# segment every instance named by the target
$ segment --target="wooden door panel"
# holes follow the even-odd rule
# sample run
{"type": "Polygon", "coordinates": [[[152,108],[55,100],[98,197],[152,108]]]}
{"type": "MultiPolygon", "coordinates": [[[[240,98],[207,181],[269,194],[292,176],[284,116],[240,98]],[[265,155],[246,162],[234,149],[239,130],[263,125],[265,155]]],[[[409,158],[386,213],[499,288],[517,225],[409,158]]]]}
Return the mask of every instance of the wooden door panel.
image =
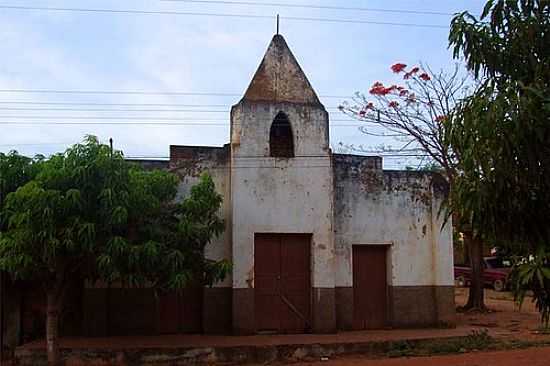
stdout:
{"type": "Polygon", "coordinates": [[[286,306],[283,309],[281,317],[283,324],[283,331],[296,333],[300,332],[304,332],[308,329],[310,316],[310,240],[310,236],[306,235],[283,235],[281,243],[281,295],[284,296],[283,301],[286,306]]]}
{"type": "Polygon", "coordinates": [[[303,332],[308,328],[310,313],[310,235],[263,234],[255,234],[255,313],[257,330],[271,330],[286,333],[294,333],[303,332]]]}
{"type": "Polygon", "coordinates": [[[353,327],[358,330],[363,329],[377,329],[385,327],[387,318],[387,290],[386,267],[386,256],[387,250],[386,246],[378,246],[360,245],[358,246],[353,246],[353,278],[354,300],[354,316],[353,327]]]}
{"type": "Polygon", "coordinates": [[[279,295],[280,291],[280,237],[266,234],[256,234],[254,246],[254,272],[255,294],[255,311],[256,327],[258,331],[278,331],[280,328],[280,322],[279,318],[280,314],[281,304],[279,295]]]}

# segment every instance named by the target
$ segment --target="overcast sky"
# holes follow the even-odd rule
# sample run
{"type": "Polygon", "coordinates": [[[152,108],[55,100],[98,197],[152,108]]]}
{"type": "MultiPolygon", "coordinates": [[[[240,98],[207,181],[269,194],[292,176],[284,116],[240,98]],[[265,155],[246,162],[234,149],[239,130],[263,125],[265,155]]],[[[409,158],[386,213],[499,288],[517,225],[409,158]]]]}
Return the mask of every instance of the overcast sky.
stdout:
{"type": "MultiPolygon", "coordinates": [[[[448,28],[434,28],[289,20],[284,16],[339,19],[358,19],[379,22],[426,24],[448,26],[451,16],[271,7],[260,7],[153,0],[1,0],[0,6],[59,7],[269,15],[274,19],[176,15],[152,15],[0,9],[0,124],[0,152],[15,149],[25,154],[47,154],[62,150],[69,144],[77,142],[86,134],[94,134],[105,140],[112,136],[116,147],[123,150],[127,156],[167,156],[170,144],[221,146],[229,140],[229,108],[241,98],[275,31],[275,14],[281,14],[281,31],[332,118],[331,144],[336,147],[340,142],[368,147],[381,144],[398,145],[395,141],[365,136],[354,127],[337,127],[345,118],[335,109],[344,99],[326,97],[351,95],[357,91],[366,91],[375,80],[392,81],[389,65],[399,61],[412,65],[423,61],[435,69],[452,69],[454,62],[447,47],[448,28]],[[229,96],[207,96],[136,94],[65,94],[4,92],[12,89],[35,90],[182,92],[236,94],[229,96]],[[88,123],[81,125],[22,125],[27,122],[69,122],[88,123]],[[200,125],[137,125],[132,123],[190,123],[194,121],[200,125]],[[130,125],[91,125],[90,122],[125,123],[130,125]],[[89,103],[84,105],[35,103],[89,103]]],[[[451,1],[431,0],[325,0],[321,1],[309,0],[249,0],[256,2],[269,2],[426,11],[449,13],[468,10],[478,15],[485,2],[478,0],[451,1]]],[[[405,166],[408,162],[386,159],[386,167],[405,166]]]]}

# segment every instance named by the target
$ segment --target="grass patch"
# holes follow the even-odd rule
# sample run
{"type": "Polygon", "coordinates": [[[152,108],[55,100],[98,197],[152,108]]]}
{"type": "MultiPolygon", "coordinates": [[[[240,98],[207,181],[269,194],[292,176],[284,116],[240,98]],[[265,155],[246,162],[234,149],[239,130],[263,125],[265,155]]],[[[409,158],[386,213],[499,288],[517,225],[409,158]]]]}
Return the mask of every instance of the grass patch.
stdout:
{"type": "Polygon", "coordinates": [[[445,339],[439,339],[427,342],[416,342],[414,343],[405,341],[393,342],[387,352],[387,357],[431,356],[429,355],[462,353],[481,350],[493,349],[498,342],[489,335],[487,330],[474,330],[471,334],[465,337],[445,339]]]}

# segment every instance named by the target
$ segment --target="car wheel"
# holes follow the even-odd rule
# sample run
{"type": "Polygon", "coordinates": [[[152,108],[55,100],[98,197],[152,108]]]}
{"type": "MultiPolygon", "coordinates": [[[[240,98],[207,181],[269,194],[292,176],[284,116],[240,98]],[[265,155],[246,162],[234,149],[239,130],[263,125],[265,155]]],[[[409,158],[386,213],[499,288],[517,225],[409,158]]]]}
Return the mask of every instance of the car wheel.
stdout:
{"type": "Polygon", "coordinates": [[[466,282],[464,277],[462,276],[460,276],[455,279],[455,283],[457,287],[464,287],[466,286],[466,282]]]}
{"type": "Polygon", "coordinates": [[[505,290],[505,285],[503,281],[501,280],[495,280],[493,283],[493,287],[495,291],[500,292],[505,290]]]}

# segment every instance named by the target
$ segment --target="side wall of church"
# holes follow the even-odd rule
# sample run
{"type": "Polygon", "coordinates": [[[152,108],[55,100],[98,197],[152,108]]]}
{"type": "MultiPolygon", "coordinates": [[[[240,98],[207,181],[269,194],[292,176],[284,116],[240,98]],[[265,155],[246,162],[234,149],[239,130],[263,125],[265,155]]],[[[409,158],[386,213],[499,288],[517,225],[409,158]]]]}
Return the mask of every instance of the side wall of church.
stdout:
{"type": "Polygon", "coordinates": [[[336,279],[338,327],[344,329],[351,328],[353,313],[353,271],[352,250],[354,245],[383,245],[387,247],[387,273],[386,278],[388,286],[387,301],[389,310],[388,323],[394,326],[422,326],[454,323],[454,304],[452,234],[450,219],[444,227],[444,210],[440,211],[446,192],[446,184],[441,176],[435,174],[410,171],[382,171],[382,158],[334,154],[336,279]]]}

